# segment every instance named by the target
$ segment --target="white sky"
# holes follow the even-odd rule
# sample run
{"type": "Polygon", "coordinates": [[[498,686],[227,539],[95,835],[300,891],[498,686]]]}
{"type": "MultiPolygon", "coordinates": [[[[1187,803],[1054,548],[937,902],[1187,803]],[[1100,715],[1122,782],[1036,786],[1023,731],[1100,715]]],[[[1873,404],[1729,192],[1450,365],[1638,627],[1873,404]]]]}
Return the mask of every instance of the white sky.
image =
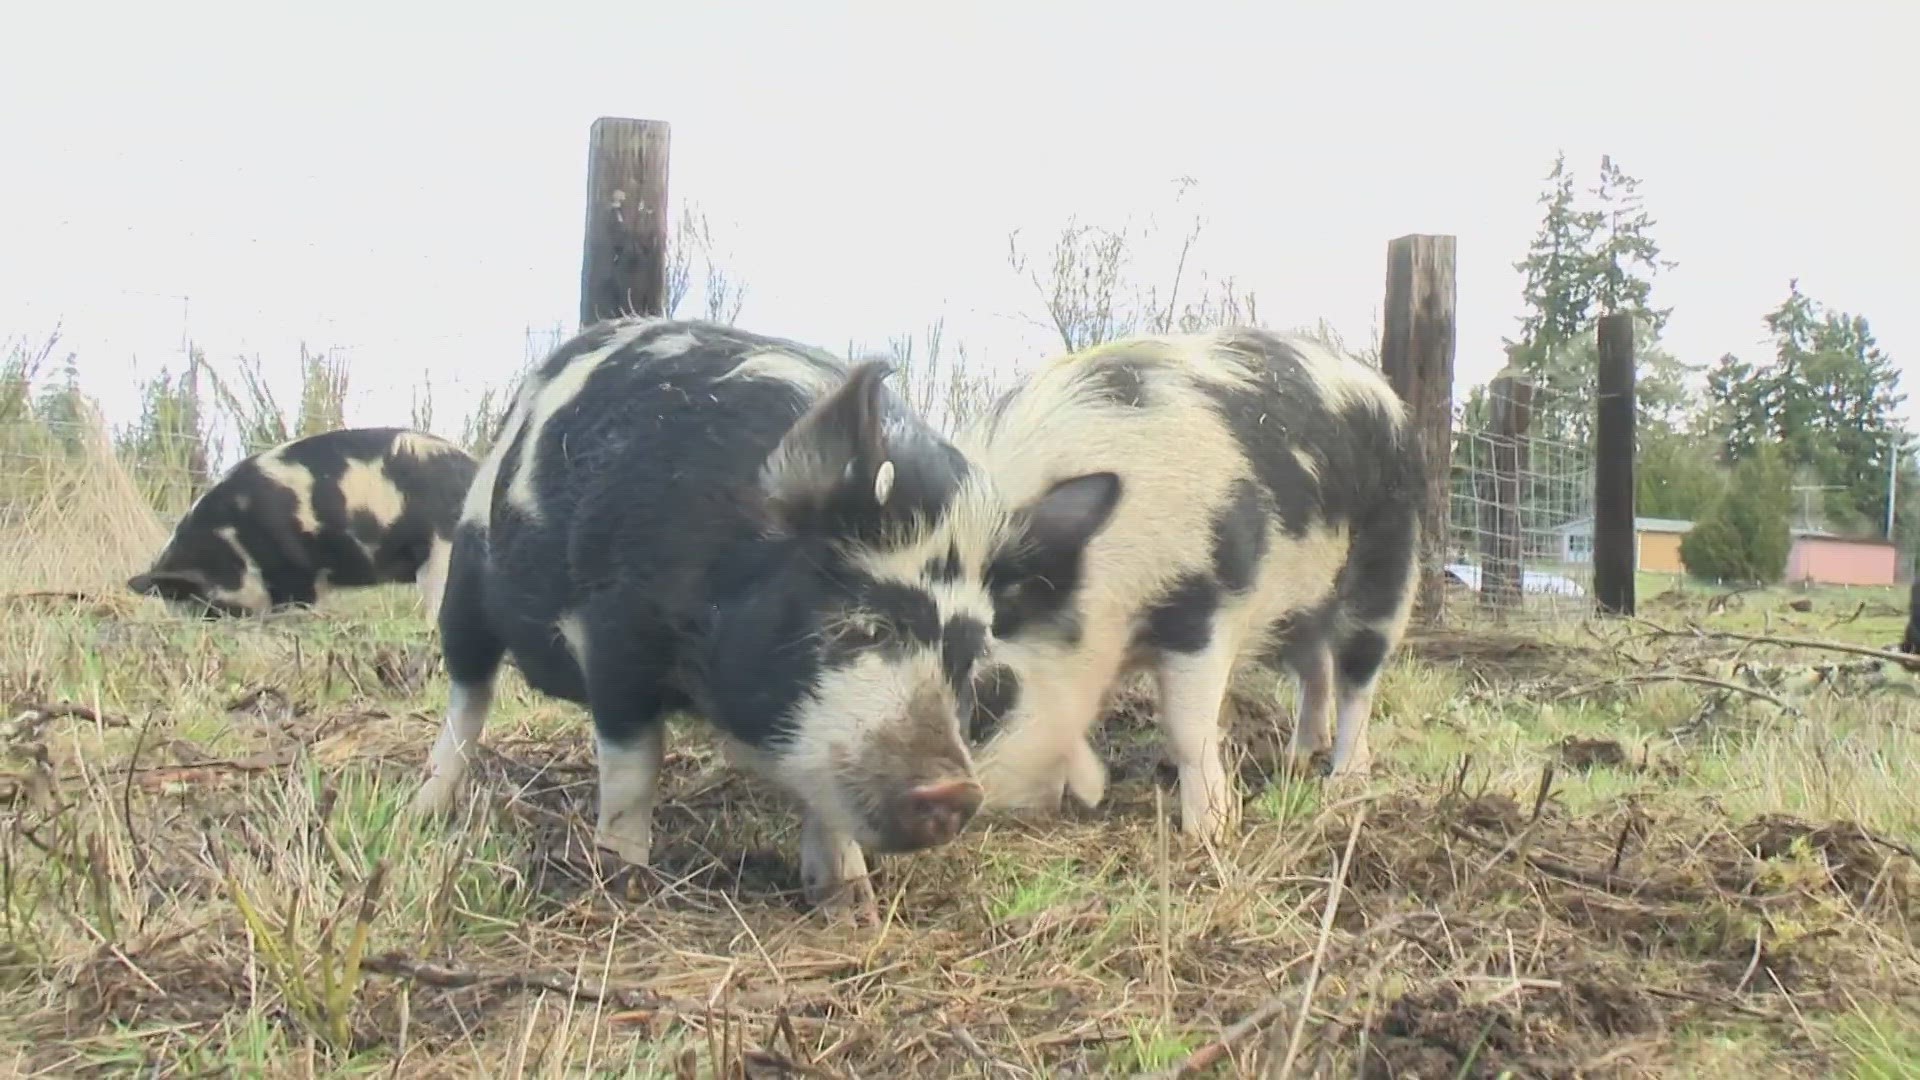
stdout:
{"type": "Polygon", "coordinates": [[[1460,389],[1497,369],[1519,308],[1518,260],[1539,217],[1534,199],[1557,148],[1590,178],[1603,151],[1641,178],[1665,253],[1681,264],[1656,286],[1655,301],[1676,307],[1667,344],[1690,361],[1760,351],[1761,316],[1785,295],[1789,276],[1823,303],[1865,314],[1913,388],[1920,363],[1920,220],[1914,179],[1920,162],[1920,6],[1912,3],[1245,3],[832,3],[312,4],[291,15],[260,5],[92,3],[11,4],[0,22],[0,335],[41,337],[57,323],[116,420],[131,402],[130,360],[143,374],[176,359],[184,329],[219,363],[244,350],[290,367],[299,341],[353,348],[359,423],[406,421],[409,388],[430,368],[436,386],[502,379],[521,358],[524,328],[575,319],[587,127],[600,114],[666,119],[674,125],[671,196],[707,207],[751,290],[741,324],[835,348],[922,328],[941,311],[977,357],[1025,362],[1049,344],[1018,317],[1034,297],[1006,268],[1006,233],[1166,204],[1175,176],[1194,176],[1210,222],[1204,268],[1256,288],[1269,321],[1293,325],[1324,316],[1351,339],[1367,340],[1378,316],[1387,240],[1408,231],[1458,234],[1460,389]]]}

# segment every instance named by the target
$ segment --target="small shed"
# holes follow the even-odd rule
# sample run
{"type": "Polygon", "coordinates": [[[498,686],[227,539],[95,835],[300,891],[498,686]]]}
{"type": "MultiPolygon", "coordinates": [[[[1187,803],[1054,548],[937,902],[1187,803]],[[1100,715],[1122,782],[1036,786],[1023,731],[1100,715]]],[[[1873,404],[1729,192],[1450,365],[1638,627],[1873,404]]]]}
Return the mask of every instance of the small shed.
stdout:
{"type": "Polygon", "coordinates": [[[1897,552],[1894,544],[1884,539],[1845,537],[1822,531],[1795,529],[1786,570],[1786,581],[1836,585],[1889,586],[1897,582],[1897,552]]]}
{"type": "MultiPolygon", "coordinates": [[[[1680,557],[1681,538],[1694,526],[1690,520],[1636,517],[1634,522],[1636,541],[1636,568],[1641,571],[1663,573],[1680,573],[1685,570],[1680,557]]],[[[1588,564],[1592,561],[1594,521],[1591,515],[1568,522],[1555,530],[1560,536],[1560,559],[1570,564],[1588,564]]]]}

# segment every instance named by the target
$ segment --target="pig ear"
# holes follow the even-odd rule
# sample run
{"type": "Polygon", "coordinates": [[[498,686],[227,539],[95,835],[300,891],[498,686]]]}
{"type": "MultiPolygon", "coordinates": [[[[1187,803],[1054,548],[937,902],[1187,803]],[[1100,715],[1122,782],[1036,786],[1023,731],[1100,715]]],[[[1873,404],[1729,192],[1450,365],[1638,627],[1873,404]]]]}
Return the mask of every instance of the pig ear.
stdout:
{"type": "Polygon", "coordinates": [[[883,383],[893,368],[886,361],[872,360],[856,365],[837,389],[813,405],[790,429],[762,467],[761,486],[777,519],[788,526],[801,526],[836,509],[872,512],[885,504],[892,493],[894,474],[883,426],[883,383]]]}
{"type": "Polygon", "coordinates": [[[1108,522],[1122,492],[1121,480],[1114,472],[1096,472],[1057,482],[1049,491],[1020,510],[1018,514],[1025,540],[1051,556],[1077,554],[1108,522]]]}

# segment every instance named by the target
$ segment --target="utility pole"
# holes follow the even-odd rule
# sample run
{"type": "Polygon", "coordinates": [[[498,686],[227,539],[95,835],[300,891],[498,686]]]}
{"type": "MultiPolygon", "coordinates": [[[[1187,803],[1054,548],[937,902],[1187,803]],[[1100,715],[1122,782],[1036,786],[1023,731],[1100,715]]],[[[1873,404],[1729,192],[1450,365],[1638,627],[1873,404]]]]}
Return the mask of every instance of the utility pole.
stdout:
{"type": "Polygon", "coordinates": [[[1895,528],[1895,512],[1897,493],[1897,474],[1901,451],[1901,436],[1896,433],[1890,437],[1891,446],[1888,482],[1888,504],[1886,524],[1886,536],[1889,541],[1894,540],[1895,528]]]}

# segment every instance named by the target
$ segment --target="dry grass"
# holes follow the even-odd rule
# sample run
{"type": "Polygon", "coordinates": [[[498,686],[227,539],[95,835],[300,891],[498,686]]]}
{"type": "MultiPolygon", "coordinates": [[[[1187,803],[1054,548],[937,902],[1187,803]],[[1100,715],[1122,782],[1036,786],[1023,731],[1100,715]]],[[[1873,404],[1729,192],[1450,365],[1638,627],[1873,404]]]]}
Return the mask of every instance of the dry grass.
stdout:
{"type": "MultiPolygon", "coordinates": [[[[0,1068],[17,1075],[769,1076],[1126,1075],[1198,1065],[1194,1074],[1360,1076],[1914,1075],[1920,1067],[1920,961],[1913,946],[1920,805],[1910,774],[1920,736],[1912,675],[1852,657],[1601,626],[1556,640],[1428,637],[1414,641],[1383,689],[1373,781],[1349,788],[1272,778],[1287,719],[1262,678],[1237,686],[1249,820],[1225,850],[1196,850],[1163,820],[1166,780],[1140,698],[1123,698],[1106,736],[1115,779],[1110,805],[1049,822],[985,822],[953,848],[880,864],[885,925],[861,930],[817,921],[799,903],[795,819],[777,795],[721,767],[696,724],[676,728],[652,871],[608,873],[591,854],[591,745],[580,715],[506,678],[473,802],[457,824],[413,825],[401,816],[445,699],[432,641],[408,591],[395,589],[263,625],[183,623],[110,590],[91,601],[15,597],[0,620],[0,797],[0,1068]],[[1666,670],[1734,684],[1624,681],[1666,670]]],[[[1852,609],[1824,597],[1810,614],[1757,595],[1816,630],[1852,609]]],[[[1701,598],[1657,613],[1667,630],[1708,616],[1701,598]]],[[[1858,618],[1831,631],[1869,645],[1893,639],[1858,618]]]]}
{"type": "Polygon", "coordinates": [[[0,509],[0,594],[46,591],[112,592],[119,589],[128,577],[146,567],[168,538],[168,531],[115,450],[105,424],[92,402],[77,398],[75,405],[83,414],[74,430],[77,444],[74,454],[54,453],[7,460],[11,490],[32,494],[0,509]]]}

